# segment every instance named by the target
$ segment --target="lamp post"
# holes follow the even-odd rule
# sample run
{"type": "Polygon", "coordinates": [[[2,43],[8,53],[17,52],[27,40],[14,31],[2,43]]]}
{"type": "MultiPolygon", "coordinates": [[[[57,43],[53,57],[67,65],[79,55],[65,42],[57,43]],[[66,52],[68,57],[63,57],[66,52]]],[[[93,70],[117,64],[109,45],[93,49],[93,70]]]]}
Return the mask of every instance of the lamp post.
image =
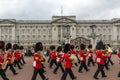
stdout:
{"type": "Polygon", "coordinates": [[[19,35],[17,36],[18,40],[18,45],[20,45],[19,39],[19,35]]]}
{"type": "Polygon", "coordinates": [[[66,34],[67,43],[70,43],[70,26],[67,22],[66,26],[67,28],[67,36],[66,34]]]}

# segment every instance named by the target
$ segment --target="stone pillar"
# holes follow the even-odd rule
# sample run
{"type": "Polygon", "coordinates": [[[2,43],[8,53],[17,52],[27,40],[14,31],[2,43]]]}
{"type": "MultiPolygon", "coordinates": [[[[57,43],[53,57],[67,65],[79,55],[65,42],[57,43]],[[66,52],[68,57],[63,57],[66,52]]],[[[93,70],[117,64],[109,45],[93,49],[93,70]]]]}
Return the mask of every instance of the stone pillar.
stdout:
{"type": "Polygon", "coordinates": [[[15,35],[16,37],[16,32],[18,31],[15,30],[16,26],[14,26],[16,25],[12,26],[12,41],[15,41],[16,40],[15,35]]]}
{"type": "Polygon", "coordinates": [[[115,25],[114,23],[112,29],[113,27],[112,32],[113,36],[112,34],[112,40],[115,41],[117,40],[117,27],[115,25]]]}
{"type": "Polygon", "coordinates": [[[52,42],[56,44],[58,43],[55,41],[58,41],[58,29],[57,25],[53,25],[52,30],[52,39],[53,41],[52,42]]]}
{"type": "Polygon", "coordinates": [[[70,37],[71,35],[70,39],[75,39],[76,37],[76,29],[75,25],[72,25],[70,28],[70,37]]]}

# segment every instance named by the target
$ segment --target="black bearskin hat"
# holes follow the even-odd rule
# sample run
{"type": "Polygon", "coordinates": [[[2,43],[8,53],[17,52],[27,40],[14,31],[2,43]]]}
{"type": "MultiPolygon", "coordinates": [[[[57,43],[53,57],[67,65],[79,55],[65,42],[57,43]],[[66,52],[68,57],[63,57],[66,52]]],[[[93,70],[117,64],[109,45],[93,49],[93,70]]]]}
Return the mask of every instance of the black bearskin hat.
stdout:
{"type": "Polygon", "coordinates": [[[64,52],[66,52],[70,51],[71,46],[68,42],[67,44],[65,44],[64,48],[64,52]]]}
{"type": "Polygon", "coordinates": [[[90,44],[89,43],[88,48],[92,48],[92,44],[90,44]]]}
{"type": "Polygon", "coordinates": [[[3,49],[4,51],[5,42],[4,41],[0,41],[0,49],[3,49]]]}
{"type": "Polygon", "coordinates": [[[20,46],[20,50],[23,50],[25,48],[22,46],[20,46]]]}
{"type": "Polygon", "coordinates": [[[108,43],[107,46],[111,47],[110,43],[109,45],[108,43]]]}
{"type": "Polygon", "coordinates": [[[56,49],[55,48],[55,45],[51,45],[50,48],[52,50],[56,49]]]}
{"type": "Polygon", "coordinates": [[[36,43],[35,48],[34,47],[35,52],[40,51],[38,50],[42,51],[43,50],[43,46],[41,42],[37,42],[39,43],[36,43]]]}
{"type": "Polygon", "coordinates": [[[58,52],[62,51],[62,46],[58,46],[57,51],[58,52]]]}
{"type": "Polygon", "coordinates": [[[19,46],[16,44],[13,45],[13,50],[19,49],[19,46]]]}
{"type": "Polygon", "coordinates": [[[104,49],[105,47],[105,46],[102,41],[101,41],[97,43],[96,48],[96,49],[101,50],[99,49],[104,49]]]}
{"type": "Polygon", "coordinates": [[[12,48],[12,44],[11,43],[7,43],[6,46],[6,50],[11,49],[12,48]]]}
{"type": "Polygon", "coordinates": [[[75,49],[74,48],[74,45],[71,45],[71,50],[75,49]]]}
{"type": "Polygon", "coordinates": [[[80,44],[80,49],[83,50],[87,47],[83,44],[80,44]]]}

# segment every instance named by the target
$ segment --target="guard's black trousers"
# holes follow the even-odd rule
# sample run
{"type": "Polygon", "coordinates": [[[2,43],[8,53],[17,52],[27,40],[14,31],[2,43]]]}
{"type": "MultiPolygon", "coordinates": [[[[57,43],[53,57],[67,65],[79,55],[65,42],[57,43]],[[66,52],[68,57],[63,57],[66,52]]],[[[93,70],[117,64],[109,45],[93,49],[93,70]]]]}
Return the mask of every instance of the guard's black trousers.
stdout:
{"type": "Polygon", "coordinates": [[[43,73],[42,67],[41,69],[34,69],[33,73],[32,80],[36,80],[36,79],[38,72],[41,77],[42,79],[43,80],[47,79],[46,78],[43,73]]]}
{"type": "Polygon", "coordinates": [[[0,72],[0,76],[1,76],[3,80],[9,80],[6,76],[6,75],[3,69],[1,69],[0,72]]]}
{"type": "Polygon", "coordinates": [[[19,63],[19,61],[14,61],[14,65],[15,67],[17,63],[18,68],[21,69],[21,67],[19,63]]]}
{"type": "Polygon", "coordinates": [[[107,65],[109,65],[110,62],[112,66],[114,64],[110,57],[108,57],[107,65]]]}
{"type": "Polygon", "coordinates": [[[57,63],[56,60],[51,60],[50,63],[49,67],[52,68],[52,67],[54,63],[57,67],[57,63]]]}
{"type": "Polygon", "coordinates": [[[64,71],[64,69],[61,63],[58,63],[56,68],[55,68],[53,72],[56,73],[59,68],[60,67],[63,73],[64,71]]]}
{"type": "Polygon", "coordinates": [[[19,60],[21,60],[22,64],[26,64],[26,63],[23,57],[19,60]]]}
{"type": "Polygon", "coordinates": [[[99,73],[100,71],[103,77],[104,75],[105,77],[105,73],[103,69],[104,67],[104,65],[98,64],[98,67],[94,75],[94,77],[97,77],[99,73]]]}
{"type": "Polygon", "coordinates": [[[79,68],[78,72],[81,72],[83,68],[84,66],[84,68],[87,72],[88,70],[86,63],[87,62],[81,62],[81,64],[79,68]]]}
{"type": "Polygon", "coordinates": [[[66,80],[66,79],[68,72],[71,78],[72,79],[76,78],[75,77],[71,69],[72,68],[65,68],[65,70],[62,76],[61,80],[66,80]]]}
{"type": "Polygon", "coordinates": [[[91,62],[93,66],[95,65],[94,60],[92,58],[88,58],[88,64],[87,64],[89,67],[91,62]]]}
{"type": "Polygon", "coordinates": [[[13,73],[14,75],[16,73],[15,68],[14,70],[13,64],[7,64],[6,68],[4,69],[5,73],[8,68],[9,66],[10,68],[10,69],[13,73]]]}
{"type": "Polygon", "coordinates": [[[120,77],[120,72],[119,70],[118,77],[120,77]]]}

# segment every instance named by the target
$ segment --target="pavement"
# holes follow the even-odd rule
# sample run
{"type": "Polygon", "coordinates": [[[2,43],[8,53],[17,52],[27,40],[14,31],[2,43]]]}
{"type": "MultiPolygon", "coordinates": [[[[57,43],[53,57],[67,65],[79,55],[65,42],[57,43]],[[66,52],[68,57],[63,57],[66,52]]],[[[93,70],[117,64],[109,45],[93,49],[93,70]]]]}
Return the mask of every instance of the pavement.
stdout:
{"type": "MultiPolygon", "coordinates": [[[[12,80],[31,80],[31,78],[33,74],[33,66],[32,68],[33,57],[24,57],[25,60],[27,64],[26,64],[23,66],[21,67],[24,69],[19,70],[18,67],[15,67],[15,68],[18,73],[18,75],[13,75],[11,71],[8,69],[7,70],[6,74],[9,79],[12,80]]],[[[106,78],[102,78],[101,75],[101,73],[99,73],[99,80],[120,80],[120,78],[117,77],[118,73],[120,69],[119,59],[118,59],[117,55],[113,55],[112,58],[113,63],[114,61],[114,65],[111,65],[109,66],[110,70],[108,70],[104,69],[107,76],[106,78]]],[[[88,72],[86,72],[83,68],[83,73],[78,73],[78,70],[79,66],[77,67],[73,65],[72,70],[75,75],[76,77],[77,75],[77,79],[75,80],[95,80],[93,77],[94,74],[97,68],[97,65],[95,66],[90,65],[92,66],[88,68],[91,70],[88,72]]],[[[44,64],[46,68],[45,69],[46,73],[45,71],[45,76],[49,78],[49,80],[60,80],[62,75],[62,73],[60,69],[58,70],[57,74],[53,74],[53,71],[55,67],[55,66],[54,64],[52,69],[51,70],[48,66],[50,65],[47,63],[48,56],[46,59],[46,63],[44,64]]],[[[39,75],[38,73],[37,78],[36,80],[42,80],[40,76],[39,75]]],[[[69,76],[70,75],[68,75],[66,80],[71,80],[69,76]]],[[[2,80],[2,79],[0,76],[0,80],[2,80]]]]}

